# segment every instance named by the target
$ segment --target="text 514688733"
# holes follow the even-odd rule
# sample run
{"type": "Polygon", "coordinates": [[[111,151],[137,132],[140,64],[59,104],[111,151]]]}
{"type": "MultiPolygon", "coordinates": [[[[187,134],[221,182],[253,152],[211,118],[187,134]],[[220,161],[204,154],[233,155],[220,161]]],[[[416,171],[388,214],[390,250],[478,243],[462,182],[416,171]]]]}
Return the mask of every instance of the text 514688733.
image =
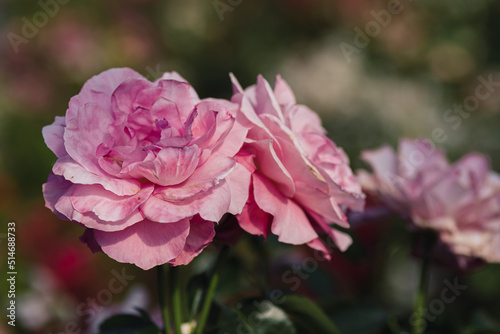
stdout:
{"type": "Polygon", "coordinates": [[[7,265],[8,270],[7,275],[8,289],[7,296],[9,300],[7,311],[8,324],[15,327],[16,315],[16,277],[17,273],[16,268],[16,233],[16,227],[15,222],[9,222],[7,229],[7,248],[8,252],[7,265]]]}

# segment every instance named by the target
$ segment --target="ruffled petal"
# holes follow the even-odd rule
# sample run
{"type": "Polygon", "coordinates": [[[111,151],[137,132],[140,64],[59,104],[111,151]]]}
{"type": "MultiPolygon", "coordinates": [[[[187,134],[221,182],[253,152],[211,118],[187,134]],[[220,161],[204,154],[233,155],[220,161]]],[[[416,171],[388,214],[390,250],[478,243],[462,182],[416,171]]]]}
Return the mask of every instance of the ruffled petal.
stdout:
{"type": "Polygon", "coordinates": [[[134,264],[143,269],[147,270],[159,265],[169,262],[176,258],[183,251],[189,232],[190,225],[188,218],[175,223],[167,224],[158,223],[147,220],[137,223],[124,230],[115,232],[105,232],[94,229],[94,235],[103,252],[112,258],[119,262],[134,264]]]}
{"type": "Polygon", "coordinates": [[[178,201],[186,199],[199,193],[207,191],[218,184],[223,179],[230,174],[235,166],[235,159],[224,156],[214,156],[209,157],[202,165],[195,169],[186,181],[178,185],[166,187],[158,187],[155,194],[161,194],[161,196],[164,200],[173,201],[178,201]]]}
{"type": "Polygon", "coordinates": [[[166,223],[175,222],[179,220],[199,214],[203,219],[215,222],[219,221],[229,208],[230,202],[230,190],[224,179],[218,185],[205,192],[184,200],[175,202],[164,200],[160,192],[153,195],[141,206],[141,210],[148,219],[159,222],[166,223]]]}
{"type": "Polygon", "coordinates": [[[60,117],[56,116],[54,122],[50,125],[43,127],[42,132],[43,137],[46,144],[58,158],[66,156],[67,154],[64,144],[64,140],[63,138],[66,125],[65,117],[60,117]]]}
{"type": "Polygon", "coordinates": [[[190,263],[194,258],[202,252],[204,248],[208,246],[213,239],[215,235],[214,223],[209,221],[205,221],[198,216],[196,216],[191,219],[190,224],[190,230],[184,248],[180,254],[173,260],[170,263],[175,266],[180,265],[186,265],[190,263]]]}
{"type": "Polygon", "coordinates": [[[284,196],[265,178],[257,173],[253,175],[254,192],[255,200],[258,206],[264,211],[270,214],[274,217],[272,224],[271,231],[279,237],[279,241],[292,244],[304,244],[314,239],[318,236],[312,227],[308,218],[302,209],[292,200],[284,196]]]}
{"type": "Polygon", "coordinates": [[[101,219],[107,221],[117,221],[125,219],[129,216],[143,203],[150,197],[154,189],[153,184],[144,184],[139,192],[131,196],[119,196],[111,192],[106,190],[101,185],[81,185],[75,186],[70,196],[73,207],[81,213],[93,212],[101,219]]]}
{"type": "Polygon", "coordinates": [[[110,111],[95,104],[86,104],[78,110],[78,114],[72,118],[66,118],[66,128],[64,135],[65,148],[69,155],[77,162],[91,172],[98,175],[104,174],[98,163],[98,158],[96,155],[97,150],[100,145],[110,139],[109,128],[113,120],[110,111]]]}
{"type": "Polygon", "coordinates": [[[194,172],[198,165],[201,152],[200,148],[196,146],[188,146],[184,147],[168,147],[161,149],[153,160],[149,161],[133,163],[124,168],[123,172],[128,174],[138,179],[145,178],[154,183],[163,186],[176,185],[183,182],[194,172]]]}
{"type": "Polygon", "coordinates": [[[95,184],[99,184],[105,189],[119,196],[133,195],[139,192],[141,188],[141,184],[138,180],[132,179],[120,179],[107,176],[99,175],[93,173],[84,168],[70,157],[68,156],[59,159],[55,164],[53,168],[53,173],[62,176],[67,180],[75,184],[85,184],[90,185],[95,184]]]}

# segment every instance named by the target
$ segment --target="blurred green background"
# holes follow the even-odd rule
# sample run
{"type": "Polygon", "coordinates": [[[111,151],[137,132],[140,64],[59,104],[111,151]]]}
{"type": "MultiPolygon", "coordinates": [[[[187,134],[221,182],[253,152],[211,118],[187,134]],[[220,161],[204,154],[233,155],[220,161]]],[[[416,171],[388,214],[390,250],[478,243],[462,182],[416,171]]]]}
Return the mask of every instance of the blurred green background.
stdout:
{"type": "MultiPolygon", "coordinates": [[[[231,98],[231,88],[228,73],[233,72],[244,87],[253,84],[259,72],[272,83],[278,72],[291,85],[299,102],[309,106],[320,114],[331,138],[347,151],[354,169],[364,167],[359,158],[360,151],[388,143],[395,146],[399,137],[432,137],[435,130],[441,133],[439,146],[447,148],[452,161],[471,150],[489,154],[494,170],[500,171],[499,139],[500,131],[500,2],[489,0],[352,1],[304,0],[192,0],[158,1],[150,0],[54,1],[2,0],[0,4],[0,213],[3,260],[7,221],[17,222],[18,302],[18,333],[60,333],[69,321],[75,320],[82,329],[96,320],[88,314],[82,317],[74,311],[89,296],[96,296],[112,277],[111,270],[124,268],[138,277],[133,283],[152,281],[151,273],[141,273],[131,266],[114,263],[101,254],[93,255],[76,240],[82,231],[77,225],[60,221],[44,207],[41,188],[56,158],[43,142],[40,129],[65,113],[69,100],[90,77],[112,67],[131,67],[153,81],[166,71],[177,71],[188,80],[202,97],[231,98]],[[480,89],[488,95],[478,98],[476,90],[486,80],[492,83],[480,89]],[[456,111],[464,104],[471,103],[470,112],[456,111]]],[[[416,262],[409,257],[408,236],[399,223],[352,230],[357,244],[346,254],[311,275],[304,285],[309,287],[305,293],[319,300],[347,333],[398,333],[406,327],[417,275],[416,262]]],[[[431,325],[457,333],[473,322],[487,323],[485,319],[499,317],[499,270],[494,264],[461,280],[469,285],[466,294],[431,325]]],[[[267,247],[293,253],[286,256],[279,251],[270,259],[278,273],[269,273],[271,284],[287,287],[280,279],[279,265],[308,254],[306,249],[281,248],[272,240],[267,247]]],[[[434,289],[438,295],[444,278],[454,274],[435,268],[434,289]]],[[[235,259],[252,255],[251,247],[244,243],[237,248],[235,259]]],[[[142,288],[145,307],[155,302],[153,289],[142,288]]],[[[125,300],[135,287],[128,287],[113,303],[125,300]]],[[[251,295],[252,287],[243,270],[241,281],[251,295]]],[[[9,330],[2,318],[0,330],[9,330]]]]}

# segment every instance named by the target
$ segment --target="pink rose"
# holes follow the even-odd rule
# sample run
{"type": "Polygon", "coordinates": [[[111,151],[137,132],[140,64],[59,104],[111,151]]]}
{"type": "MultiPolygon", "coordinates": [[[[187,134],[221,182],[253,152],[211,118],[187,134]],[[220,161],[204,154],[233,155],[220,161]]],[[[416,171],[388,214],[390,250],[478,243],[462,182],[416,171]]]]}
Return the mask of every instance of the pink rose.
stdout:
{"type": "Polygon", "coordinates": [[[441,150],[437,150],[430,141],[401,139],[397,154],[391,147],[385,146],[373,151],[363,151],[362,158],[373,168],[373,175],[361,170],[359,177],[365,191],[381,200],[384,204],[411,221],[416,228],[434,230],[439,235],[440,243],[445,245],[448,251],[455,255],[458,266],[463,269],[478,259],[494,262],[500,262],[500,177],[495,173],[490,171],[489,162],[485,156],[477,153],[470,153],[451,166],[447,161],[445,155],[441,150]]]}
{"type": "MultiPolygon", "coordinates": [[[[292,244],[306,244],[322,252],[328,257],[332,247],[319,238],[319,234],[328,234],[342,251],[351,244],[350,236],[333,228],[329,224],[336,224],[345,228],[349,227],[344,211],[348,208],[358,210],[362,210],[364,197],[358,183],[349,166],[349,161],[344,151],[327,138],[318,116],[305,106],[297,105],[293,93],[287,83],[277,76],[274,91],[265,79],[259,76],[256,85],[243,90],[236,79],[232,76],[234,93],[231,101],[238,104],[239,114],[246,119],[246,123],[249,128],[245,143],[238,154],[236,169],[240,170],[239,177],[241,188],[245,190],[245,183],[241,181],[244,174],[247,179],[245,205],[242,213],[237,216],[241,227],[249,233],[266,237],[271,232],[277,235],[281,242],[292,244]]],[[[231,185],[234,179],[233,174],[228,178],[231,185]]]]}
{"type": "Polygon", "coordinates": [[[230,202],[230,187],[224,178],[235,168],[235,155],[243,143],[243,139],[233,128],[235,118],[226,107],[215,100],[200,100],[192,87],[176,73],[165,73],[162,78],[152,83],[129,68],[108,70],[90,79],[83,87],[80,93],[71,99],[65,117],[57,117],[54,123],[42,129],[46,144],[58,157],[48,181],[43,187],[46,206],[64,219],[71,220],[88,228],[82,238],[94,250],[101,250],[117,261],[133,263],[146,270],[162,263],[187,264],[211,242],[215,233],[213,222],[218,222],[227,211],[237,213],[242,210],[230,202]]]}

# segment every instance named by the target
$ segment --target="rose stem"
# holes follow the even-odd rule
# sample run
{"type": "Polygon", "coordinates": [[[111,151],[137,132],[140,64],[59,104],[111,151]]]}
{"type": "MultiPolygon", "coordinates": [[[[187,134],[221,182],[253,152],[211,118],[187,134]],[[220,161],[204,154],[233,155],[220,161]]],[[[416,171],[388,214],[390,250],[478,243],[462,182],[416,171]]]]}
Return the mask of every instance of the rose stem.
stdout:
{"type": "Polygon", "coordinates": [[[170,267],[170,271],[172,286],[172,296],[173,308],[172,306],[173,314],[174,326],[176,333],[181,334],[182,314],[181,288],[180,271],[179,273],[180,268],[174,267],[170,267]]]}
{"type": "Polygon", "coordinates": [[[157,269],[157,283],[158,287],[159,299],[163,323],[164,325],[163,334],[172,334],[169,312],[167,308],[166,297],[165,270],[163,265],[160,265],[156,267],[157,269]]]}
{"type": "Polygon", "coordinates": [[[420,278],[416,301],[415,304],[414,313],[416,317],[413,326],[413,334],[423,334],[425,329],[424,311],[425,307],[426,299],[426,295],[428,282],[430,269],[430,261],[432,249],[434,245],[435,237],[431,232],[426,231],[423,236],[424,240],[423,245],[423,255],[420,274],[420,278]]]}
{"type": "Polygon", "coordinates": [[[202,309],[196,330],[196,334],[202,334],[209,314],[210,309],[218,282],[219,277],[219,273],[222,262],[223,263],[229,252],[229,247],[225,245],[218,254],[215,265],[213,267],[211,272],[209,285],[203,304],[202,309]]]}

